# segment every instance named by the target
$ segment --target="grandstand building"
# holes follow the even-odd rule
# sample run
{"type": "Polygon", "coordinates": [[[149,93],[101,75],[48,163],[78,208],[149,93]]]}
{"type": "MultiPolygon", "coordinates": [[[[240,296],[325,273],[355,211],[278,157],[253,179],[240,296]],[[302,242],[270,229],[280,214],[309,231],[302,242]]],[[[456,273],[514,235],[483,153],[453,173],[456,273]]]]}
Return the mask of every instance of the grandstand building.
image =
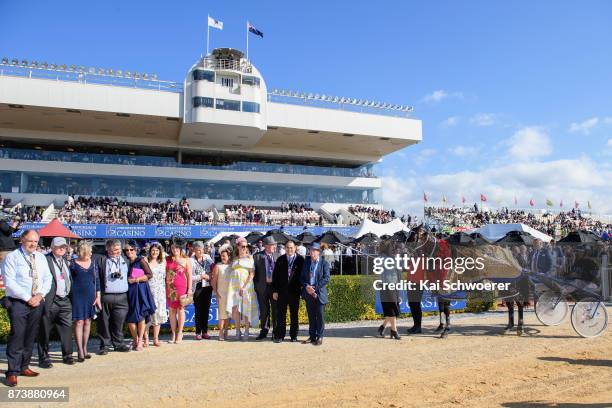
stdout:
{"type": "Polygon", "coordinates": [[[195,209],[217,207],[236,203],[271,206],[286,202],[310,203],[316,210],[325,204],[331,208],[360,204],[375,205],[375,192],[382,187],[374,165],[384,156],[421,141],[421,121],[409,117],[410,107],[341,97],[269,89],[261,73],[236,49],[216,49],[209,55],[199,59],[188,71],[183,83],[158,80],[157,75],[4,58],[0,63],[0,195],[25,205],[62,205],[68,195],[115,196],[137,202],[176,200],[186,196],[195,209]]]}

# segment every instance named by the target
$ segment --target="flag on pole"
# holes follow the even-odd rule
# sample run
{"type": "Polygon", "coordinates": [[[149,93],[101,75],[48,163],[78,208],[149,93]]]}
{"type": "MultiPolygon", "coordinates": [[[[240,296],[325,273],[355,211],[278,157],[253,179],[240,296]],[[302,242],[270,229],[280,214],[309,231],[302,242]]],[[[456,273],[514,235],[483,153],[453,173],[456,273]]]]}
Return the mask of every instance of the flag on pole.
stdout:
{"type": "Polygon", "coordinates": [[[264,37],[263,32],[262,32],[256,28],[248,21],[247,22],[247,27],[248,31],[262,38],[264,37]]]}
{"type": "Polygon", "coordinates": [[[514,204],[517,205],[518,203],[517,197],[515,195],[514,197],[514,204]]]}
{"type": "Polygon", "coordinates": [[[428,197],[426,193],[424,191],[423,196],[423,198],[424,202],[428,202],[428,197]]]}
{"type": "Polygon", "coordinates": [[[481,202],[485,202],[487,201],[487,197],[483,194],[480,194],[480,198],[481,202]]]}
{"type": "Polygon", "coordinates": [[[461,199],[462,204],[465,204],[466,200],[464,196],[462,196],[461,199]]]}
{"type": "Polygon", "coordinates": [[[592,209],[591,203],[590,200],[586,203],[588,204],[588,208],[591,209],[592,209]]]}
{"type": "Polygon", "coordinates": [[[574,207],[577,208],[579,207],[579,203],[575,200],[574,207]]]}
{"type": "Polygon", "coordinates": [[[442,197],[442,202],[446,204],[447,203],[447,199],[446,195],[443,194],[442,197]]]}
{"type": "Polygon", "coordinates": [[[560,203],[560,208],[564,207],[563,206],[563,200],[561,200],[560,203]]]}
{"type": "Polygon", "coordinates": [[[552,201],[553,200],[547,199],[546,201],[546,205],[548,206],[552,206],[554,205],[552,201]]]}
{"type": "Polygon", "coordinates": [[[210,16],[208,16],[208,26],[211,27],[221,30],[223,29],[223,22],[219,20],[215,19],[210,16]]]}
{"type": "Polygon", "coordinates": [[[530,206],[534,207],[535,205],[535,201],[532,199],[530,199],[529,204],[530,206]]]}

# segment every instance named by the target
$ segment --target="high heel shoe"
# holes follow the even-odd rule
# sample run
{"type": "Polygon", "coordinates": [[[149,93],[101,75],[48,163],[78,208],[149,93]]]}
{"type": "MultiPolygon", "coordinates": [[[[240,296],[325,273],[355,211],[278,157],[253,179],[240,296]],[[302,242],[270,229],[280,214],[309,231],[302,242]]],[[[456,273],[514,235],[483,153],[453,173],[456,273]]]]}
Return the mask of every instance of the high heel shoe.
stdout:
{"type": "Polygon", "coordinates": [[[401,340],[401,338],[398,332],[396,331],[391,330],[391,332],[390,330],[391,336],[389,336],[393,339],[397,340],[401,340]]]}
{"type": "Polygon", "coordinates": [[[384,325],[380,325],[377,331],[378,332],[378,336],[382,338],[384,338],[384,333],[385,327],[384,325]]]}
{"type": "Polygon", "coordinates": [[[88,354],[85,354],[84,358],[87,359],[91,359],[92,355],[91,357],[91,354],[87,353],[88,354]]]}
{"type": "Polygon", "coordinates": [[[85,358],[84,358],[80,356],[78,356],[77,359],[77,361],[81,363],[85,361],[85,358]]]}

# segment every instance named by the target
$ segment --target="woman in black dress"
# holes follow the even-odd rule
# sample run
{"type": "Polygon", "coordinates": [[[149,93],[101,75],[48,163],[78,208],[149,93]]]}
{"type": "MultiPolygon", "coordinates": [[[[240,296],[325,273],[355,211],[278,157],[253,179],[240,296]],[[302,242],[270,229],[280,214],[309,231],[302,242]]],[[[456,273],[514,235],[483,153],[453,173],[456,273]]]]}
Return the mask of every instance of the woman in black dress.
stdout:
{"type": "Polygon", "coordinates": [[[70,271],[72,279],[72,314],[75,325],[75,337],[77,345],[78,357],[77,361],[81,362],[92,357],[87,351],[87,347],[90,331],[91,319],[95,318],[96,314],[96,307],[101,311],[100,288],[99,279],[96,264],[91,260],[92,252],[92,244],[88,241],[80,241],[77,247],[77,252],[78,258],[71,262],[70,267],[70,271]]]}

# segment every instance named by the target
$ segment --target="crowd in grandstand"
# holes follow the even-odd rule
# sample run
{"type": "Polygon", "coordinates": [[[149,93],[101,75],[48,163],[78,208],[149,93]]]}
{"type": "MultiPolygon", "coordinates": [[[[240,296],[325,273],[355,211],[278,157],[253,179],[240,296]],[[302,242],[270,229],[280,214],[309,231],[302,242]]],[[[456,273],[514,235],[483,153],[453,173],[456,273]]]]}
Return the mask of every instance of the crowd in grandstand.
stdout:
{"type": "Polygon", "coordinates": [[[280,208],[262,208],[250,205],[245,205],[241,204],[228,206],[225,207],[225,221],[229,223],[244,224],[271,225],[323,225],[323,218],[309,204],[291,203],[282,203],[280,208]]]}
{"type": "Polygon", "coordinates": [[[567,212],[537,214],[523,210],[513,210],[506,208],[485,210],[475,207],[425,207],[425,216],[429,221],[451,229],[459,227],[467,229],[478,228],[486,224],[497,223],[505,224],[510,223],[522,223],[554,237],[562,237],[571,231],[582,230],[592,231],[600,235],[604,232],[612,229],[612,225],[601,221],[575,208],[567,212]]]}
{"type": "Polygon", "coordinates": [[[192,210],[188,201],[185,197],[177,203],[169,201],[158,203],[136,203],[123,201],[116,198],[104,197],[81,197],[75,198],[70,196],[57,215],[61,222],[66,223],[118,224],[193,224],[212,223],[214,218],[213,212],[204,210],[192,210]]]}
{"type": "Polygon", "coordinates": [[[392,221],[395,217],[395,210],[386,211],[381,208],[377,208],[365,206],[361,206],[349,206],[348,211],[362,219],[366,219],[366,218],[378,223],[386,223],[392,221]]]}

